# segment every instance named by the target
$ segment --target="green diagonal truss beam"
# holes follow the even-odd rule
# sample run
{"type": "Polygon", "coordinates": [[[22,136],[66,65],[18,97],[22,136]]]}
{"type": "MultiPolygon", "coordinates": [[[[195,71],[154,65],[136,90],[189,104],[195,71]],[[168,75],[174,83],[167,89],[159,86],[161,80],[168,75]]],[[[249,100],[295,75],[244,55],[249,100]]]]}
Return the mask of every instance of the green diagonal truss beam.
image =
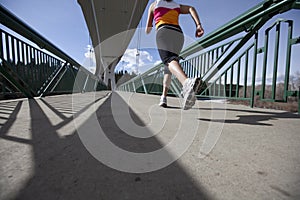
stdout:
{"type": "Polygon", "coordinates": [[[299,8],[300,0],[267,0],[247,11],[221,27],[215,31],[204,37],[181,52],[181,56],[185,58],[187,56],[197,52],[204,48],[211,46],[219,42],[244,31],[248,31],[252,29],[255,23],[262,18],[268,18],[270,19],[277,14],[285,12],[293,8],[299,8]]]}

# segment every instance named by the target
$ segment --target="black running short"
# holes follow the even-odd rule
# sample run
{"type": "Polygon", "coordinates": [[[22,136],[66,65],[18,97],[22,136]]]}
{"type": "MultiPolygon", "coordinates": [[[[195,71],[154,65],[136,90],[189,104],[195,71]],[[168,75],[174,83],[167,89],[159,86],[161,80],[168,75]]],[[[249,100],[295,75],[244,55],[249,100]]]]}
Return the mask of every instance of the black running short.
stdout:
{"type": "Polygon", "coordinates": [[[164,69],[165,74],[171,74],[167,66],[171,61],[175,60],[179,61],[180,60],[179,55],[182,49],[184,41],[184,36],[182,31],[180,27],[179,26],[169,25],[162,25],[157,28],[156,37],[156,42],[160,57],[162,61],[165,65],[165,71],[164,69]]]}

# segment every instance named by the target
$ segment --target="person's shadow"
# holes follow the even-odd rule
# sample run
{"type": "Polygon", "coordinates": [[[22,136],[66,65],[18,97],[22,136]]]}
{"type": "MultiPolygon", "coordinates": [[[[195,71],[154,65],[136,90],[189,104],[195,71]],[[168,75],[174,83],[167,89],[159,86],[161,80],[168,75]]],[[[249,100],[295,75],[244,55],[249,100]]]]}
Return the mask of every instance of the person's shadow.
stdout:
{"type": "Polygon", "coordinates": [[[200,110],[205,110],[214,111],[212,110],[220,111],[235,112],[239,112],[240,114],[236,116],[238,118],[236,119],[215,119],[203,118],[199,118],[199,120],[203,121],[220,123],[233,124],[240,124],[260,126],[272,126],[272,124],[267,123],[271,120],[283,119],[287,119],[300,118],[300,116],[296,114],[289,112],[282,112],[262,111],[251,110],[235,109],[231,109],[227,108],[225,109],[221,109],[215,108],[217,109],[204,108],[200,108],[200,110]]]}

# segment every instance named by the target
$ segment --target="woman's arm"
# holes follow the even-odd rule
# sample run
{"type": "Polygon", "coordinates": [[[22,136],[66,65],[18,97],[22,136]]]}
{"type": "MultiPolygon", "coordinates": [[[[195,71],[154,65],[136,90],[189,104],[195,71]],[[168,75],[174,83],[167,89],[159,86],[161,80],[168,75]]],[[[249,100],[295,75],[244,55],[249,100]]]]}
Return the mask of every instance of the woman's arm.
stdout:
{"type": "Polygon", "coordinates": [[[153,2],[150,6],[148,12],[148,16],[146,26],[146,31],[145,29],[146,34],[149,34],[151,32],[153,24],[153,20],[154,16],[153,12],[154,10],[155,2],[153,2]]]}
{"type": "Polygon", "coordinates": [[[204,30],[203,29],[197,12],[194,7],[186,5],[182,5],[180,6],[181,14],[190,14],[194,21],[196,25],[196,31],[195,35],[196,37],[200,37],[204,34],[204,30]]]}

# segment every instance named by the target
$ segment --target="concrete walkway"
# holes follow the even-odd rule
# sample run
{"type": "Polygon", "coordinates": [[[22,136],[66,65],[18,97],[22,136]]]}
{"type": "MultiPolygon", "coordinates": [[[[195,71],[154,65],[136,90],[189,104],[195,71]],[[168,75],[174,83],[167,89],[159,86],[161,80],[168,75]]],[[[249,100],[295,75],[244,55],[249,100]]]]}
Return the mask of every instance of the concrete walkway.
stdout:
{"type": "Polygon", "coordinates": [[[300,116],[287,112],[262,109],[252,109],[248,107],[208,101],[198,101],[193,109],[186,111],[180,110],[180,103],[177,98],[168,98],[169,107],[164,109],[157,106],[159,96],[125,93],[98,92],[82,94],[54,96],[31,100],[4,101],[0,102],[0,199],[100,199],[109,200],[130,199],[134,200],[143,199],[149,200],[168,199],[172,200],[217,199],[300,199],[300,116]],[[106,134],[105,138],[99,139],[102,133],[106,134]],[[110,147],[111,143],[119,148],[110,147]],[[96,120],[98,125],[93,125],[96,120]]]}

